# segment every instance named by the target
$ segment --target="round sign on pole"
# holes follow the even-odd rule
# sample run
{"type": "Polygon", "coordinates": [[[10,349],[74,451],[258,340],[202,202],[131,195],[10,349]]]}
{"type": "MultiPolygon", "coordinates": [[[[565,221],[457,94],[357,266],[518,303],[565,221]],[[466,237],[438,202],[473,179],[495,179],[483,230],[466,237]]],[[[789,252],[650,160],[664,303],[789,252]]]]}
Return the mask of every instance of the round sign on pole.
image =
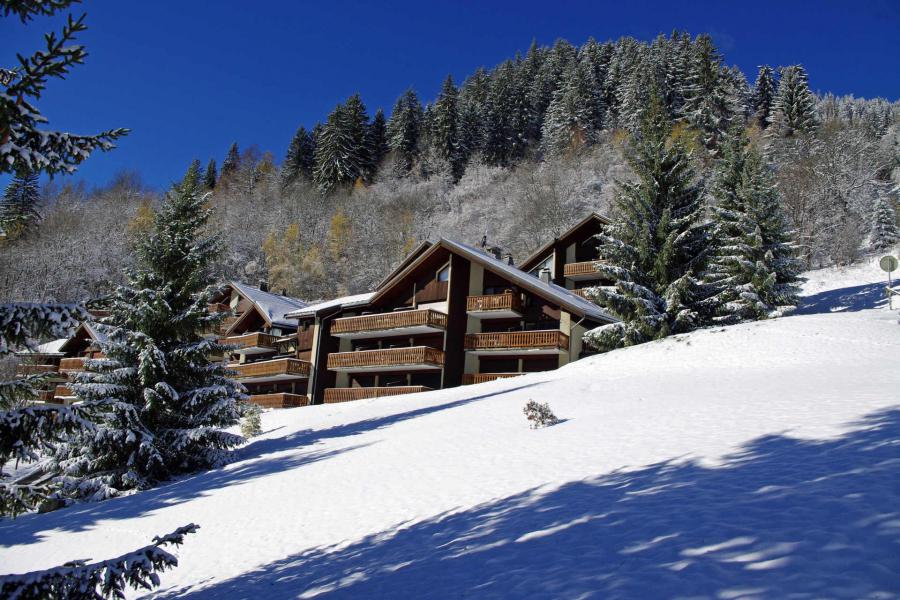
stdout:
{"type": "Polygon", "coordinates": [[[879,262],[881,269],[889,273],[895,271],[900,265],[900,261],[895,257],[891,255],[886,255],[881,258],[879,262]]]}

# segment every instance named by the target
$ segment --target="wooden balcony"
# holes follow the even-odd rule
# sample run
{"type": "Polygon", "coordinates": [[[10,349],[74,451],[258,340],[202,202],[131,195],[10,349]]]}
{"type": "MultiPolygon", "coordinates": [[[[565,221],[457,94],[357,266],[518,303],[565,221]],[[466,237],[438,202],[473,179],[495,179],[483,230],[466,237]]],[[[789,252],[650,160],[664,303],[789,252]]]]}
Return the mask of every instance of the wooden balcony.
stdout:
{"type": "Polygon", "coordinates": [[[236,347],[232,352],[249,355],[268,353],[276,351],[277,347],[277,337],[273,335],[256,332],[237,336],[232,336],[220,339],[220,343],[236,347]]]}
{"type": "Polygon", "coordinates": [[[286,408],[307,406],[309,402],[308,396],[304,395],[288,393],[270,393],[268,394],[252,394],[249,398],[250,402],[266,408],[286,408]]]}
{"type": "Polygon", "coordinates": [[[235,377],[243,383],[306,379],[310,376],[311,363],[293,358],[282,358],[278,359],[261,361],[242,364],[231,364],[227,367],[236,373],[235,377]]]}
{"type": "Polygon", "coordinates": [[[38,390],[38,401],[50,403],[57,403],[56,398],[55,389],[53,390],[38,390]]]}
{"type": "Polygon", "coordinates": [[[601,279],[603,275],[596,270],[595,263],[604,261],[587,261],[581,262],[568,263],[564,265],[564,276],[568,279],[575,281],[581,281],[601,279]]]}
{"type": "Polygon", "coordinates": [[[410,347],[350,352],[333,353],[328,356],[327,363],[327,368],[334,371],[351,372],[376,371],[380,372],[401,371],[434,370],[442,369],[444,362],[444,355],[443,351],[430,347],[418,346],[410,347]]]}
{"type": "Polygon", "coordinates": [[[331,335],[338,337],[354,338],[358,339],[373,338],[395,335],[419,335],[445,331],[447,324],[447,315],[431,309],[422,309],[340,318],[335,320],[331,326],[331,335]]]}
{"type": "Polygon", "coordinates": [[[424,386],[394,386],[390,387],[369,387],[347,388],[329,388],[325,390],[324,397],[324,403],[337,403],[365,399],[409,394],[422,392],[431,391],[431,388],[424,386]]]}
{"type": "Polygon", "coordinates": [[[50,364],[18,364],[16,367],[16,377],[24,377],[33,375],[58,374],[58,366],[50,364]]]}
{"type": "Polygon", "coordinates": [[[231,307],[227,304],[221,303],[209,303],[208,306],[208,312],[213,313],[228,313],[232,311],[231,307]]]}
{"type": "Polygon", "coordinates": [[[501,294],[470,296],[467,297],[467,313],[471,316],[478,318],[514,318],[522,316],[522,300],[520,295],[515,293],[510,292],[501,294]]]}
{"type": "Polygon", "coordinates": [[[467,385],[483,383],[497,380],[498,379],[502,379],[516,377],[521,375],[524,373],[480,373],[476,374],[463,374],[463,385],[467,385]]]}
{"type": "Polygon", "coordinates": [[[67,385],[57,385],[55,388],[54,395],[55,399],[74,399],[75,397],[74,391],[67,385]]]}
{"type": "Polygon", "coordinates": [[[538,331],[525,331],[467,334],[464,341],[465,349],[476,355],[514,355],[527,354],[531,355],[548,354],[558,354],[568,351],[569,345],[569,336],[557,330],[540,330],[538,331]]]}
{"type": "Polygon", "coordinates": [[[64,358],[60,360],[59,371],[60,373],[68,376],[80,372],[84,371],[84,364],[87,359],[84,357],[76,357],[74,358],[64,358]]]}
{"type": "Polygon", "coordinates": [[[217,326],[215,332],[220,335],[225,335],[231,327],[241,316],[228,316],[223,319],[217,326]]]}
{"type": "Polygon", "coordinates": [[[589,301],[593,301],[586,295],[586,290],[591,288],[584,288],[580,289],[573,289],[568,291],[573,294],[589,301]]]}

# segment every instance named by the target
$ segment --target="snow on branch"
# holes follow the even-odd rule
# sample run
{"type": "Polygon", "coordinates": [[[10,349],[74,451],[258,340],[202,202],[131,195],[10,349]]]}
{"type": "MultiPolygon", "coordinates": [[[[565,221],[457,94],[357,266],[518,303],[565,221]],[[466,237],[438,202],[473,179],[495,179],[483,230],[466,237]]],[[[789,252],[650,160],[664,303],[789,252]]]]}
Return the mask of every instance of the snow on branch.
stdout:
{"type": "Polygon", "coordinates": [[[83,560],[76,560],[59,567],[18,575],[8,575],[0,577],[0,597],[19,600],[33,600],[51,598],[64,598],[68,600],[100,600],[110,598],[124,598],[125,588],[152,590],[160,585],[159,573],[178,566],[178,559],[162,547],[168,545],[177,547],[183,543],[185,535],[196,532],[199,526],[195,524],[189,524],[161,537],[154,537],[152,544],[116,558],[90,564],[83,560]]]}

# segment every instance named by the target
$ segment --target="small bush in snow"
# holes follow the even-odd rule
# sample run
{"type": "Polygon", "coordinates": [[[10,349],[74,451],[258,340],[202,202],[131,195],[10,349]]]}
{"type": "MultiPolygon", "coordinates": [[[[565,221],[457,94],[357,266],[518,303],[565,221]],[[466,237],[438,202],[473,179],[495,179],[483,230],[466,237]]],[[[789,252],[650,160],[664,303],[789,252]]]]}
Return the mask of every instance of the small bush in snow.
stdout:
{"type": "Polygon", "coordinates": [[[241,432],[244,437],[248,439],[256,436],[262,433],[261,424],[261,414],[262,410],[260,406],[249,402],[244,409],[244,417],[241,423],[241,432]]]}
{"type": "Polygon", "coordinates": [[[547,403],[539,403],[530,399],[524,408],[524,413],[529,422],[532,429],[535,429],[550,426],[557,424],[559,420],[553,413],[547,403]]]}

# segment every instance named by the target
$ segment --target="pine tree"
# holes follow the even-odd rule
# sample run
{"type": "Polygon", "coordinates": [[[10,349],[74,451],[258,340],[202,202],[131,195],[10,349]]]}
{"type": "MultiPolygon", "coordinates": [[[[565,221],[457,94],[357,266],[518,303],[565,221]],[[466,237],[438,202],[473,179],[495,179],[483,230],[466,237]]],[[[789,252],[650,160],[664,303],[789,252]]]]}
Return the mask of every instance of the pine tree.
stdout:
{"type": "MultiPolygon", "coordinates": [[[[46,48],[27,57],[20,53],[16,55],[21,65],[15,69],[16,76],[0,95],[0,173],[74,173],[78,165],[95,150],[107,151],[115,148],[114,141],[130,132],[127,128],[112,129],[90,136],[38,129],[48,121],[31,101],[40,98],[50,78],[65,78],[72,66],[82,64],[88,53],[84,46],[72,43],[78,34],[88,29],[84,23],[85,14],[74,20],[70,14],[59,36],[54,32],[44,35],[46,48]]],[[[74,0],[55,0],[51,2],[6,1],[2,3],[3,16],[16,15],[24,25],[35,16],[50,16],[72,4],[74,0]]]]}
{"type": "Polygon", "coordinates": [[[210,159],[204,173],[204,187],[208,190],[214,189],[218,179],[216,163],[214,159],[210,159]]]}
{"type": "Polygon", "coordinates": [[[592,330],[585,335],[585,342],[601,351],[638,344],[691,330],[705,323],[708,317],[704,303],[708,295],[706,286],[697,278],[703,271],[711,242],[708,227],[701,223],[703,208],[700,189],[694,182],[695,176],[686,151],[678,142],[670,142],[670,126],[659,94],[652,89],[650,102],[638,138],[632,142],[628,160],[637,177],[637,182],[620,184],[620,192],[616,201],[617,217],[599,237],[601,255],[606,262],[597,263],[597,270],[615,285],[592,288],[589,293],[592,299],[621,321],[592,330]]]}
{"type": "Polygon", "coordinates": [[[716,321],[727,322],[762,319],[778,314],[783,308],[797,304],[799,263],[794,256],[787,220],[781,211],[779,197],[761,154],[749,144],[742,128],[734,127],[727,137],[712,189],[712,195],[716,202],[713,213],[715,247],[705,279],[717,290],[710,302],[716,313],[716,321]]]}
{"type": "Polygon", "coordinates": [[[596,143],[600,129],[597,107],[600,101],[597,97],[597,85],[593,78],[593,73],[588,62],[584,61],[570,65],[561,87],[557,90],[547,111],[542,134],[542,145],[546,153],[552,156],[569,155],[576,152],[582,148],[596,143]]]}
{"type": "Polygon", "coordinates": [[[282,184],[287,185],[299,179],[311,180],[315,163],[315,141],[312,132],[307,131],[302,125],[296,132],[289,146],[281,171],[282,184]]]}
{"type": "Polygon", "coordinates": [[[0,203],[0,231],[10,238],[16,237],[35,226],[41,219],[36,207],[39,201],[38,174],[30,172],[25,172],[16,175],[7,187],[0,203]]]}
{"type": "Polygon", "coordinates": [[[315,163],[314,180],[325,194],[336,185],[355,182],[368,177],[371,163],[371,151],[367,140],[368,119],[364,106],[358,94],[353,94],[345,104],[337,106],[330,115],[317,140],[315,152],[315,163]]]}
{"type": "Polygon", "coordinates": [[[881,251],[890,249],[900,241],[900,232],[898,232],[897,219],[894,202],[887,194],[882,194],[877,199],[872,216],[872,225],[870,237],[870,244],[872,249],[881,251]]]}
{"type": "Polygon", "coordinates": [[[752,101],[753,117],[755,122],[760,129],[765,129],[768,125],[777,92],[777,86],[773,70],[768,65],[764,65],[759,68],[758,76],[755,83],[752,101]]]}
{"type": "Polygon", "coordinates": [[[733,116],[733,108],[722,80],[721,71],[721,58],[714,46],[710,36],[701,33],[695,41],[688,81],[685,91],[686,96],[683,108],[683,115],[691,125],[700,130],[704,144],[708,150],[715,151],[720,137],[729,127],[733,116]]]}
{"type": "Polygon", "coordinates": [[[222,164],[221,177],[222,178],[232,175],[237,171],[240,166],[241,161],[238,146],[236,142],[234,142],[229,149],[225,159],[222,164]]]}
{"type": "Polygon", "coordinates": [[[414,90],[410,88],[396,101],[386,129],[388,146],[397,158],[398,175],[406,175],[411,171],[419,156],[423,114],[422,106],[414,90]]]}
{"type": "Polygon", "coordinates": [[[459,180],[465,167],[459,144],[458,117],[458,91],[449,74],[444,82],[440,93],[432,108],[431,118],[428,137],[430,146],[436,157],[447,164],[454,180],[459,180]]]}
{"type": "Polygon", "coordinates": [[[777,95],[773,104],[769,122],[771,126],[769,131],[772,136],[788,137],[812,131],[817,125],[815,110],[815,100],[809,88],[807,76],[804,68],[799,64],[782,68],[777,95]]]}
{"type": "Polygon", "coordinates": [[[128,275],[128,285],[117,288],[110,302],[109,314],[99,326],[108,339],[100,344],[106,358],[88,361],[72,386],[77,397],[88,405],[95,431],[78,433],[59,447],[46,466],[55,473],[63,496],[97,500],[113,496],[125,490],[148,488],[175,475],[220,464],[226,450],[243,439],[222,430],[239,421],[239,404],[245,397],[242,387],[231,379],[225,366],[211,361],[210,356],[221,355],[227,348],[200,335],[221,320],[222,313],[209,314],[207,307],[217,293],[213,270],[220,246],[218,236],[204,237],[203,232],[211,213],[200,193],[199,168],[194,164],[181,183],[174,187],[156,214],[152,231],[136,245],[137,266],[128,275]]]}
{"type": "Polygon", "coordinates": [[[367,143],[371,154],[368,167],[369,179],[373,178],[389,150],[387,139],[386,119],[383,110],[379,107],[367,131],[367,143]]]}
{"type": "Polygon", "coordinates": [[[521,142],[517,133],[514,129],[513,117],[515,110],[517,96],[523,92],[518,89],[515,67],[512,61],[505,61],[491,74],[490,85],[485,106],[483,128],[483,156],[488,163],[497,166],[507,166],[513,163],[520,149],[521,142]]]}

